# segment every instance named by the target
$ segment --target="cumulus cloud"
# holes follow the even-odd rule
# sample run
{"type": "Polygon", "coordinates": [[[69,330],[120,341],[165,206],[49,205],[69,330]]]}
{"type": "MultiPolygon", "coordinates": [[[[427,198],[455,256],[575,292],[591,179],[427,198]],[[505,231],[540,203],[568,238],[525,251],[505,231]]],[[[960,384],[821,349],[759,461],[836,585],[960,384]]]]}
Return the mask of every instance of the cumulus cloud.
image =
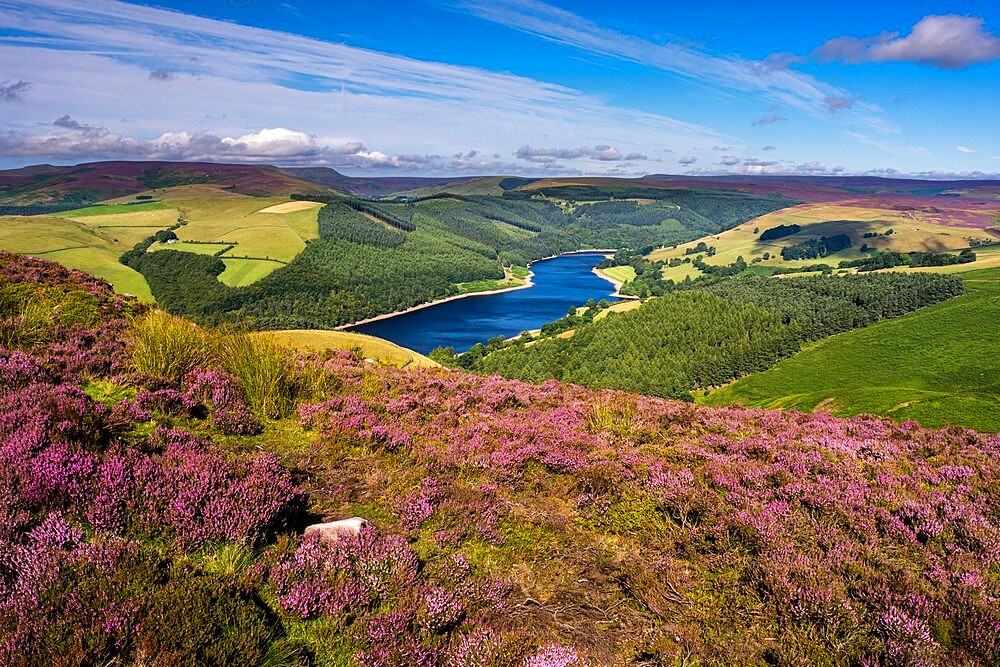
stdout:
{"type": "Polygon", "coordinates": [[[571,148],[533,148],[529,145],[522,145],[514,154],[517,159],[542,164],[554,163],[558,160],[574,160],[584,158],[607,162],[616,162],[624,160],[646,160],[646,156],[640,153],[633,152],[623,156],[620,149],[607,145],[598,145],[591,148],[587,147],[571,148]]]}
{"type": "Polygon", "coordinates": [[[23,101],[25,93],[31,88],[31,82],[20,80],[15,83],[10,83],[7,81],[0,82],[0,101],[7,102],[12,102],[23,101]]]}
{"type": "Polygon", "coordinates": [[[690,165],[695,163],[699,160],[696,156],[690,155],[686,155],[678,160],[678,163],[684,165],[690,165]]]}
{"type": "Polygon", "coordinates": [[[823,44],[814,51],[813,55],[823,60],[851,63],[880,62],[913,62],[946,69],[961,69],[975,64],[991,62],[1000,59],[1000,38],[986,30],[983,18],[953,15],[929,15],[920,20],[904,38],[898,32],[886,32],[877,36],[860,38],[849,36],[838,37],[823,44]]]}
{"type": "Polygon", "coordinates": [[[155,69],[150,72],[148,78],[155,81],[168,81],[172,80],[176,78],[175,74],[169,71],[161,69],[155,69]]]}
{"type": "Polygon", "coordinates": [[[823,99],[824,104],[830,112],[835,112],[850,109],[856,101],[856,98],[851,96],[837,97],[830,96],[823,99]]]}
{"type": "Polygon", "coordinates": [[[101,157],[134,159],[221,161],[246,162],[274,162],[282,164],[308,163],[366,167],[373,166],[399,166],[421,162],[423,158],[415,156],[390,156],[377,151],[369,151],[361,142],[351,142],[336,146],[319,146],[313,136],[303,132],[282,128],[269,128],[235,137],[220,137],[209,133],[167,132],[154,139],[142,140],[126,137],[103,128],[82,123],[66,115],[49,124],[57,130],[35,134],[25,134],[10,131],[0,134],[0,153],[11,156],[41,156],[68,160],[101,157]]]}
{"type": "Polygon", "coordinates": [[[751,123],[752,126],[762,126],[777,122],[781,122],[789,120],[787,118],[777,114],[770,114],[762,117],[756,120],[751,123]]]}
{"type": "Polygon", "coordinates": [[[761,150],[766,151],[772,151],[777,149],[774,145],[766,145],[768,146],[764,146],[761,150]]]}
{"type": "MultiPolygon", "coordinates": [[[[29,156],[71,161],[98,159],[161,160],[275,164],[285,166],[325,166],[380,171],[430,171],[447,173],[496,174],[500,173],[525,174],[581,175],[582,170],[556,162],[531,163],[530,167],[513,162],[502,162],[498,153],[485,158],[475,149],[446,158],[436,154],[396,153],[369,149],[363,142],[323,143],[310,133],[284,128],[266,128],[235,137],[221,136],[205,132],[176,131],[163,133],[154,139],[143,140],[121,135],[105,128],[86,124],[66,115],[44,125],[51,130],[30,134],[12,131],[0,132],[0,154],[12,157],[29,156]]],[[[610,146],[599,146],[585,151],[596,160],[607,159],[616,153],[610,146]]],[[[602,174],[625,173],[624,168],[635,165],[624,161],[619,150],[615,169],[596,172],[602,174]]]]}
{"type": "Polygon", "coordinates": [[[740,164],[741,160],[735,156],[727,155],[720,160],[720,164],[728,166],[732,166],[740,164]]]}
{"type": "Polygon", "coordinates": [[[963,153],[976,153],[979,152],[975,150],[967,147],[963,145],[957,145],[956,150],[963,153]]]}

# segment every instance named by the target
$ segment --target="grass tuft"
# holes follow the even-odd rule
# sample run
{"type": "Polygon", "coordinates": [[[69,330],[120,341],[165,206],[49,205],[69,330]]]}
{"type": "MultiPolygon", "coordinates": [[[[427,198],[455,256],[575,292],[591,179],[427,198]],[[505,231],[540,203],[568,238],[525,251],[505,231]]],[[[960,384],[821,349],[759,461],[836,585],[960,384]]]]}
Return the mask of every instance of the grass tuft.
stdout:
{"type": "Polygon", "coordinates": [[[160,311],[152,311],[133,323],[131,354],[131,361],[136,371],[156,377],[163,377],[178,386],[186,374],[195,368],[209,363],[214,355],[209,335],[197,326],[185,320],[160,311]]]}
{"type": "Polygon", "coordinates": [[[289,415],[294,407],[296,381],[289,360],[289,349],[280,343],[274,336],[266,334],[251,334],[244,332],[229,332],[216,335],[215,346],[216,354],[223,369],[236,377],[249,406],[254,413],[272,418],[278,418],[289,415]]]}

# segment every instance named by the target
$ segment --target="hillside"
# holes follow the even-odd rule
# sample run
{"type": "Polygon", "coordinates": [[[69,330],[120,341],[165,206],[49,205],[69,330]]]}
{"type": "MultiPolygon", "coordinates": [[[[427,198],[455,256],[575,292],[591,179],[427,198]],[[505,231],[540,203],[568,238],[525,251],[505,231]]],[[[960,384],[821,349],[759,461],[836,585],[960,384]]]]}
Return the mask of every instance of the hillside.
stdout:
{"type": "Polygon", "coordinates": [[[1000,237],[997,219],[1000,203],[967,202],[958,198],[893,197],[844,200],[836,203],[804,204],[766,215],[714,236],[702,240],[711,254],[697,247],[697,243],[681,244],[674,248],[659,248],[648,256],[650,260],[668,263],[662,270],[662,278],[677,281],[701,275],[692,260],[701,254],[706,264],[725,267],[743,256],[744,261],[762,271],[772,267],[797,269],[821,262],[836,268],[839,262],[859,259],[877,252],[955,252],[978,243],[995,243],[1000,237]],[[850,240],[849,248],[821,257],[790,259],[783,257],[782,251],[798,243],[845,234],[850,240]],[[782,228],[799,228],[794,233],[767,240],[761,238],[767,231],[782,228]]]}
{"type": "Polygon", "coordinates": [[[144,276],[157,302],[166,310],[212,323],[234,322],[257,329],[328,328],[404,309],[475,288],[482,291],[504,286],[511,267],[523,267],[530,261],[575,249],[654,245],[684,241],[718,231],[787,205],[787,199],[729,192],[674,191],[643,204],[610,200],[604,195],[582,207],[564,208],[553,202],[523,196],[479,197],[442,196],[404,202],[376,202],[338,197],[321,199],[326,205],[299,221],[300,226],[262,235],[250,228],[271,214],[244,207],[272,202],[232,195],[193,205],[176,231],[177,237],[201,242],[199,246],[155,244],[147,240],[123,256],[123,263],[144,276]],[[268,264],[245,281],[232,280],[234,263],[268,264]]]}
{"type": "Polygon", "coordinates": [[[1000,383],[1000,354],[995,333],[1000,317],[1000,271],[994,269],[965,272],[966,295],[895,320],[883,322],[862,330],[843,334],[820,342],[771,369],[718,390],[704,399],[705,404],[724,405],[736,402],[751,406],[821,411],[843,416],[865,413],[886,414],[897,420],[914,419],[931,427],[955,422],[986,432],[1000,431],[1000,383]]]}
{"type": "Polygon", "coordinates": [[[902,315],[963,293],[962,281],[949,276],[892,273],[837,277],[795,277],[782,280],[761,277],[733,278],[687,285],[622,313],[596,312],[601,304],[542,327],[540,334],[526,342],[523,338],[473,349],[451,361],[439,352],[436,357],[474,371],[536,382],[557,378],[596,388],[619,389],[692,401],[692,392],[720,385],[766,369],[797,352],[801,344],[902,315]]]}
{"type": "Polygon", "coordinates": [[[41,165],[12,170],[0,170],[0,207],[54,204],[82,205],[179,185],[210,184],[224,187],[237,193],[256,196],[301,193],[329,194],[329,188],[291,176],[273,166],[186,162],[117,161],[87,163],[74,166],[60,167],[41,165]]]}
{"type": "Polygon", "coordinates": [[[295,178],[325,186],[352,196],[375,198],[411,191],[426,189],[436,192],[435,188],[447,187],[474,179],[467,177],[440,178],[422,177],[351,177],[326,167],[281,167],[281,172],[295,178]]]}
{"type": "Polygon", "coordinates": [[[936,432],[880,419],[706,407],[551,382],[538,386],[435,369],[402,370],[360,362],[352,354],[294,355],[264,338],[207,332],[113,295],[107,285],[47,262],[3,254],[0,258],[2,332],[0,403],[0,661],[11,666],[125,663],[259,665],[587,667],[678,664],[748,665],[843,664],[993,665],[1000,661],[997,562],[1000,462],[997,439],[956,428],[936,432]],[[332,543],[301,535],[308,522],[361,515],[375,526],[332,543]]]}

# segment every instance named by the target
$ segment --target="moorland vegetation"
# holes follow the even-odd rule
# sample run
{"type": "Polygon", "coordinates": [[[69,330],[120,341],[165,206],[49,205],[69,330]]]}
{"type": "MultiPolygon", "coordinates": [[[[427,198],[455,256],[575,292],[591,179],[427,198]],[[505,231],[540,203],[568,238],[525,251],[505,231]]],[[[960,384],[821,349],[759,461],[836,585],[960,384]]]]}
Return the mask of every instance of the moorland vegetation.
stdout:
{"type": "Polygon", "coordinates": [[[16,666],[79,664],[574,667],[613,665],[991,665],[999,663],[1000,439],[959,428],[932,430],[869,416],[841,419],[822,414],[707,407],[613,391],[597,391],[552,381],[539,385],[438,369],[403,369],[362,362],[353,353],[295,354],[267,337],[203,329],[113,293],[107,284],[46,261],[1,254],[0,279],[0,663],[16,666]],[[301,536],[309,521],[360,514],[376,526],[334,543],[301,536]]]}

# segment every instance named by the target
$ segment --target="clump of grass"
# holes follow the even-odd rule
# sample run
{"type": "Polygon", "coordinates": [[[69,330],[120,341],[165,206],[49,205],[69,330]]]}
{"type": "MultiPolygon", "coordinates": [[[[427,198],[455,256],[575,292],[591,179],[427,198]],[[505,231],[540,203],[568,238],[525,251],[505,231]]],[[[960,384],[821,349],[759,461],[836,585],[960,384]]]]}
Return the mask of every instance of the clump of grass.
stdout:
{"type": "Polygon", "coordinates": [[[0,282],[0,345],[9,349],[24,349],[52,339],[54,329],[60,326],[66,327],[78,324],[93,326],[99,321],[98,304],[93,296],[81,290],[68,291],[48,286],[26,283],[12,283],[0,282]]]}
{"type": "Polygon", "coordinates": [[[2,286],[0,290],[0,346],[10,349],[24,348],[46,341],[50,328],[50,309],[38,300],[22,298],[7,286],[2,286]]]}
{"type": "Polygon", "coordinates": [[[163,377],[176,385],[180,384],[185,375],[197,367],[207,365],[214,358],[214,351],[209,335],[194,324],[161,311],[154,310],[133,323],[131,352],[132,365],[136,371],[156,377],[163,377]]]}
{"type": "Polygon", "coordinates": [[[291,351],[271,335],[240,332],[223,332],[215,335],[214,346],[216,355],[222,368],[236,378],[250,408],[256,414],[274,418],[279,418],[290,414],[295,405],[296,383],[292,366],[290,362],[291,351]]]}

